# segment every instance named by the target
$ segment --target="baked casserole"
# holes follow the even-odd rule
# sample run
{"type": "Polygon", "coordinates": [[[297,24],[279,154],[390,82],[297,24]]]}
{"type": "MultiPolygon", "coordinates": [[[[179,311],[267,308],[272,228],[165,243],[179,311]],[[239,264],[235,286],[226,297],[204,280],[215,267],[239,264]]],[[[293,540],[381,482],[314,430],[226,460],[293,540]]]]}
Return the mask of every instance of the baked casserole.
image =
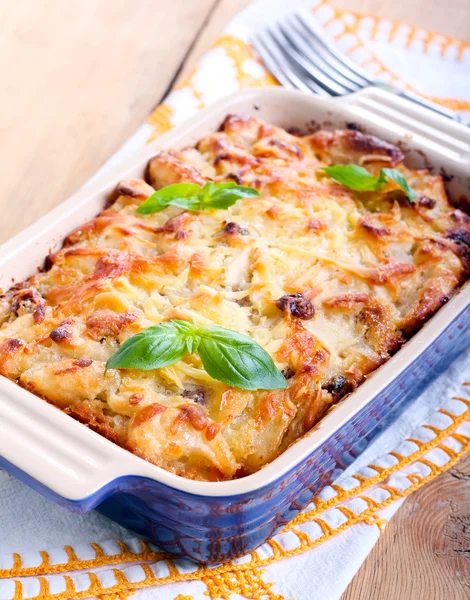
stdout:
{"type": "Polygon", "coordinates": [[[194,148],[161,152],[148,163],[146,179],[121,182],[111,204],[98,216],[69,234],[62,249],[46,258],[45,269],[7,291],[0,300],[0,373],[61,409],[104,436],[158,466],[185,477],[213,481],[237,478],[259,470],[312,428],[335,403],[355,389],[365,377],[395,353],[454,292],[470,273],[470,226],[468,216],[449,204],[442,176],[405,168],[401,149],[355,129],[302,135],[260,122],[252,117],[228,116],[219,131],[202,139],[194,148]],[[197,353],[188,354],[175,363],[158,369],[106,368],[108,361],[135,335],[157,325],[174,321],[194,323],[201,327],[220,326],[250,337],[268,353],[285,378],[285,388],[252,390],[231,386],[210,376],[197,353]],[[159,190],[178,183],[203,186],[208,182],[230,182],[258,190],[261,195],[242,198],[226,209],[191,210],[172,205],[147,215],[136,211],[159,190]],[[373,190],[356,190],[328,175],[328,166],[356,164],[382,183],[373,190]],[[380,181],[381,172],[398,172],[413,192],[413,199],[393,177],[380,181]]]}

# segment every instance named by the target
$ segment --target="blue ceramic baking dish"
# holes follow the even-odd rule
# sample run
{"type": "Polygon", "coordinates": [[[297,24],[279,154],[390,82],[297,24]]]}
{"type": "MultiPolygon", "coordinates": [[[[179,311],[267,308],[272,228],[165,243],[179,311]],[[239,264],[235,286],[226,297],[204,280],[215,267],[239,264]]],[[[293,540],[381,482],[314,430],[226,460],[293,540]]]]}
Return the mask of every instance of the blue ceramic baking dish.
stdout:
{"type": "MultiPolygon", "coordinates": [[[[316,427],[279,457],[257,473],[235,481],[211,483],[186,480],[163,470],[118,447],[10,381],[0,377],[0,466],[55,502],[75,512],[86,512],[96,508],[115,521],[149,539],[171,553],[207,563],[221,562],[245,554],[265,541],[296,515],[332,478],[333,472],[348,465],[415,395],[447,366],[461,351],[470,345],[470,287],[468,283],[390,360],[344,401],[339,403],[316,427]]],[[[158,140],[125,165],[95,181],[30,228],[3,246],[0,253],[0,287],[10,287],[12,278],[22,281],[40,265],[42,257],[58,246],[68,232],[99,212],[119,179],[141,176],[149,157],[158,149],[191,144],[217,127],[228,113],[244,112],[286,127],[306,127],[313,123],[332,128],[354,121],[370,132],[403,146],[410,166],[417,167],[426,160],[438,170],[444,169],[453,178],[448,193],[463,203],[467,197],[470,166],[470,130],[381,90],[366,90],[345,98],[330,100],[272,88],[249,91],[226,99],[158,140]]]]}

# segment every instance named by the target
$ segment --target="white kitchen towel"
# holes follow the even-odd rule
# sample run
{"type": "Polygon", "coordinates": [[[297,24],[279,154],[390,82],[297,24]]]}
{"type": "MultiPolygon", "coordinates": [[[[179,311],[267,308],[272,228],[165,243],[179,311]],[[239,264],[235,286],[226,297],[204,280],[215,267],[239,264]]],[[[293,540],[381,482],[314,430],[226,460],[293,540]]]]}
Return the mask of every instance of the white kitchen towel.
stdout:
{"type": "MultiPolygon", "coordinates": [[[[174,559],[95,512],[84,515],[73,514],[53,504],[5,473],[0,471],[0,600],[31,598],[38,600],[60,600],[96,597],[108,600],[123,598],[174,600],[231,600],[243,598],[251,600],[335,600],[339,598],[405,497],[455,463],[470,447],[470,351],[465,353],[400,416],[352,465],[286,528],[251,555],[224,565],[200,568],[188,561],[174,559]]],[[[400,83],[460,112],[464,118],[470,117],[470,43],[371,16],[337,10],[325,1],[301,2],[320,27],[355,60],[381,78],[400,83]]],[[[264,17],[280,14],[291,2],[260,0],[238,15],[230,24],[187,81],[178,87],[101,171],[121,161],[155,137],[222,96],[246,87],[275,84],[246,42],[250,29],[264,17]]]]}

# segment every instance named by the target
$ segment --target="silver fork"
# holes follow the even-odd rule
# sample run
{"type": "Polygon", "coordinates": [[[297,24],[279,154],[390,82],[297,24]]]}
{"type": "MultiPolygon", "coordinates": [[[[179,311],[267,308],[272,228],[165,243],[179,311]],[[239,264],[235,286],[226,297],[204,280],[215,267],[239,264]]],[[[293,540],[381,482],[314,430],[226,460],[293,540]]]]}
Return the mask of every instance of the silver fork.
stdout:
{"type": "Polygon", "coordinates": [[[321,95],[342,96],[368,86],[376,86],[387,89],[415,103],[455,120],[460,120],[455,113],[427,100],[416,94],[396,88],[373,78],[365,71],[329,42],[308,18],[299,13],[292,13],[287,15],[280,21],[265,26],[252,34],[250,40],[268,69],[284,87],[321,95]]]}

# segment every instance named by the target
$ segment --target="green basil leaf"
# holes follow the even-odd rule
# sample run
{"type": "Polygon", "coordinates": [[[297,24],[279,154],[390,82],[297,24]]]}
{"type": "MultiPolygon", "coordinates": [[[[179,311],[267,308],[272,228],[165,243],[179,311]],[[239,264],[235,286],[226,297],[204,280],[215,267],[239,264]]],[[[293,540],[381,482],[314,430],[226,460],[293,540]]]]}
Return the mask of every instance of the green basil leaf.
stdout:
{"type": "Polygon", "coordinates": [[[416,193],[411,187],[402,173],[396,169],[382,168],[380,172],[380,176],[377,178],[366,169],[357,165],[335,165],[321,169],[329,176],[348,188],[358,191],[379,191],[388,180],[392,180],[402,188],[411,202],[415,199],[416,193]]]}
{"type": "Polygon", "coordinates": [[[124,342],[120,348],[106,363],[106,370],[111,368],[134,369],[149,370],[161,368],[175,363],[183,358],[198,342],[191,341],[194,334],[194,326],[183,321],[174,320],[162,323],[151,327],[133,336],[124,342]]]}
{"type": "Polygon", "coordinates": [[[228,208],[237,202],[237,200],[244,198],[258,197],[260,196],[260,192],[254,188],[243,186],[239,186],[232,182],[226,183],[206,183],[203,189],[203,204],[205,208],[218,209],[224,209],[228,208]]]}
{"type": "Polygon", "coordinates": [[[253,188],[244,186],[239,186],[232,182],[219,183],[207,182],[202,188],[196,184],[184,183],[167,186],[155,192],[149,197],[137,208],[136,212],[140,214],[151,214],[159,212],[172,205],[188,210],[197,211],[205,209],[224,209],[228,208],[241,198],[254,197],[260,196],[259,191],[253,188]]]}
{"type": "Polygon", "coordinates": [[[391,180],[398,184],[404,191],[410,201],[413,202],[417,195],[415,191],[411,188],[403,174],[399,171],[395,169],[383,168],[380,173],[379,182],[384,182],[388,180],[391,180]]]}
{"type": "Polygon", "coordinates": [[[197,351],[198,347],[200,343],[200,337],[198,331],[197,325],[189,323],[185,321],[178,320],[174,320],[170,322],[175,324],[180,334],[185,336],[185,341],[187,349],[187,354],[192,354],[197,351]]]}
{"type": "Polygon", "coordinates": [[[208,326],[198,330],[201,339],[198,351],[205,370],[210,376],[231,386],[249,390],[263,389],[270,390],[288,387],[284,377],[275,365],[270,355],[250,337],[219,326],[208,326]]]}
{"type": "Polygon", "coordinates": [[[177,206],[189,210],[196,211],[201,210],[203,206],[199,194],[198,197],[192,198],[177,198],[170,201],[169,205],[177,206]]]}
{"type": "Polygon", "coordinates": [[[184,335],[192,335],[196,334],[197,330],[197,325],[182,320],[174,319],[162,324],[171,323],[177,331],[184,335]]]}
{"type": "Polygon", "coordinates": [[[206,182],[202,188],[203,196],[203,201],[207,201],[211,196],[216,195],[218,191],[226,189],[232,189],[238,187],[236,183],[232,182],[224,182],[220,183],[210,182],[206,182]]]}
{"type": "Polygon", "coordinates": [[[170,205],[174,204],[183,208],[189,208],[188,204],[192,201],[197,201],[201,191],[200,185],[188,183],[180,183],[167,186],[155,192],[150,196],[137,208],[136,212],[140,214],[150,214],[162,211],[170,205]]]}
{"type": "Polygon", "coordinates": [[[375,191],[380,189],[382,183],[379,183],[379,179],[372,174],[366,169],[360,166],[352,164],[346,165],[335,165],[321,169],[330,177],[348,188],[358,191],[375,191]]]}
{"type": "Polygon", "coordinates": [[[214,378],[231,386],[249,390],[287,388],[287,382],[275,365],[269,354],[250,337],[219,326],[197,327],[194,323],[178,320],[173,320],[149,328],[128,339],[106,364],[106,370],[113,368],[150,370],[161,368],[175,363],[187,355],[198,351],[205,370],[214,378]]]}

